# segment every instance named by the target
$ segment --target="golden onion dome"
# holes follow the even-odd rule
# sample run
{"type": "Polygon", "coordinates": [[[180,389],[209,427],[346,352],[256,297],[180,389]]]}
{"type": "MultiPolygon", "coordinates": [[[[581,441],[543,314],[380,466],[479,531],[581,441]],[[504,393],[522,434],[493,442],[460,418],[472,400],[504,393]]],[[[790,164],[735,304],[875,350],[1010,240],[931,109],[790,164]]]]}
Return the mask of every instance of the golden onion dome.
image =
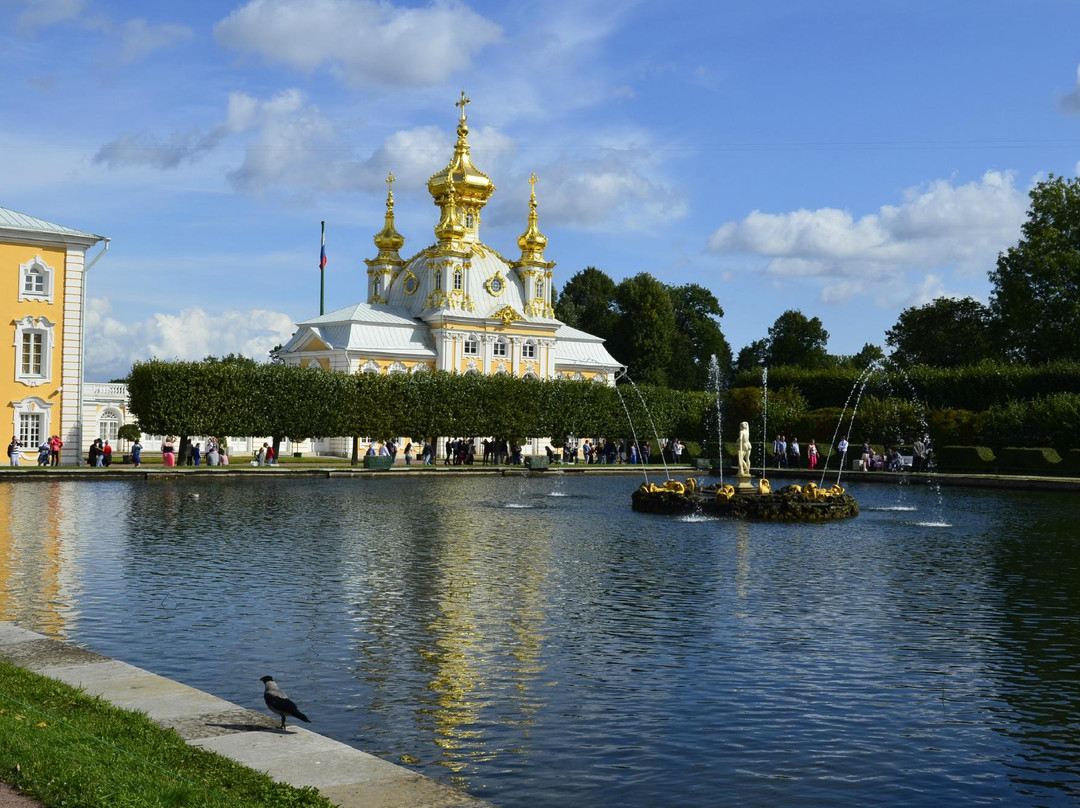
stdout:
{"type": "Polygon", "coordinates": [[[394,203],[392,189],[392,184],[395,180],[393,174],[389,173],[386,181],[389,187],[386,205],[385,222],[383,230],[374,236],[374,242],[379,251],[379,257],[375,260],[400,260],[396,252],[404,245],[404,237],[396,231],[394,224],[394,203]]]}
{"type": "Polygon", "coordinates": [[[527,229],[518,239],[518,244],[522,252],[520,263],[544,263],[543,252],[547,245],[547,239],[538,229],[537,205],[535,191],[536,176],[534,172],[530,177],[529,182],[531,187],[530,206],[527,229]]]}
{"type": "Polygon", "coordinates": [[[470,149],[467,139],[469,129],[466,123],[465,107],[470,101],[462,90],[461,100],[454,105],[461,108],[454,153],[448,166],[431,177],[428,182],[428,188],[437,206],[444,207],[446,203],[449,189],[453,187],[458,205],[475,210],[482,208],[495,189],[494,184],[490,178],[473,165],[470,155],[470,149]]]}

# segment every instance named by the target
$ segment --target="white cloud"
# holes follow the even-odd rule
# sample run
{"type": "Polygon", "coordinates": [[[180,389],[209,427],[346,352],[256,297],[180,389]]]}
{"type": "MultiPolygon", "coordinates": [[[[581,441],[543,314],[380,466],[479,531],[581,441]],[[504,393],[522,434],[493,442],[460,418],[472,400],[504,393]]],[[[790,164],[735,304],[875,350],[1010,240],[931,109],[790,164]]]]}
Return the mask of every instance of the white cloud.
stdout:
{"type": "Polygon", "coordinates": [[[85,4],[85,0],[25,0],[25,8],[18,18],[18,25],[21,30],[32,31],[38,28],[69,21],[79,17],[85,4]]]}
{"type": "MultiPolygon", "coordinates": [[[[987,270],[999,251],[1016,241],[1027,209],[1027,195],[1015,187],[1011,173],[988,172],[978,181],[956,186],[942,179],[905,192],[901,205],[883,205],[878,212],[856,219],[850,212],[827,208],[771,214],[754,211],[740,222],[726,222],[708,240],[708,250],[723,254],[750,254],[767,258],[763,272],[775,276],[826,279],[821,299],[834,302],[850,299],[853,295],[874,293],[895,305],[898,290],[904,289],[903,298],[910,298],[912,285],[922,290],[933,277],[929,269],[951,269],[961,273],[987,270]],[[906,277],[913,272],[919,280],[906,277]]],[[[929,285],[940,288],[940,279],[929,285]]]]}
{"type": "Polygon", "coordinates": [[[309,74],[324,67],[350,86],[381,85],[435,85],[470,67],[473,57],[503,35],[500,27],[459,2],[445,0],[420,8],[396,7],[390,3],[371,0],[251,0],[215,25],[214,35],[221,46],[257,55],[272,64],[282,64],[309,74]]]}
{"type": "Polygon", "coordinates": [[[167,48],[193,37],[193,30],[187,26],[167,23],[153,26],[140,18],[125,23],[120,30],[121,46],[118,58],[123,65],[141,61],[155,51],[167,48]]]}
{"type": "Polygon", "coordinates": [[[288,314],[265,310],[227,310],[211,313],[199,307],[185,308],[176,314],[156,313],[141,321],[117,320],[108,298],[89,298],[86,321],[86,380],[101,381],[126,376],[133,362],[153,358],[168,360],[199,360],[208,355],[220,356],[234,353],[265,361],[271,348],[286,342],[295,330],[295,324],[288,314]]]}

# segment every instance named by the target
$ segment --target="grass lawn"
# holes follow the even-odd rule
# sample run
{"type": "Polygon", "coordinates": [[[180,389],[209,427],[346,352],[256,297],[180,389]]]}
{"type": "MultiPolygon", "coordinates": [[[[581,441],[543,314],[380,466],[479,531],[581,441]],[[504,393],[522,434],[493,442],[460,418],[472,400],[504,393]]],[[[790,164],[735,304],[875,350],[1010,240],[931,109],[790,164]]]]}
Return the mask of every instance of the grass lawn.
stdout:
{"type": "Polygon", "coordinates": [[[301,789],[275,782],[267,776],[214,753],[187,745],[175,731],[163,728],[142,714],[123,710],[60,682],[0,661],[0,779],[52,808],[136,808],[258,806],[332,808],[332,804],[311,788],[301,789]]]}

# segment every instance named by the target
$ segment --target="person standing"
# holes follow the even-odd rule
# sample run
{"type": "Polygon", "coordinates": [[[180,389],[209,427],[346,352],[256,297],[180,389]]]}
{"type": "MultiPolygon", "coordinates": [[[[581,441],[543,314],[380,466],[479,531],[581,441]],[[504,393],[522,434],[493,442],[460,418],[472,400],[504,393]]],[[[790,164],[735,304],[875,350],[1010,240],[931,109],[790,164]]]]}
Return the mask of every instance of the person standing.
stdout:
{"type": "Polygon", "coordinates": [[[846,462],[846,455],[848,450],[849,444],[847,440],[846,435],[842,435],[837,447],[840,458],[840,468],[843,469],[846,462]]]}
{"type": "Polygon", "coordinates": [[[39,445],[38,464],[39,467],[47,467],[50,460],[50,451],[48,441],[44,441],[39,445]]]}
{"type": "Polygon", "coordinates": [[[60,464],[60,450],[63,446],[63,442],[58,435],[55,435],[50,438],[49,442],[51,462],[51,466],[58,467],[60,464]]]}
{"type": "Polygon", "coordinates": [[[913,453],[912,472],[918,472],[924,470],[926,461],[927,452],[925,443],[922,438],[916,438],[913,447],[913,453]]]}
{"type": "Polygon", "coordinates": [[[413,445],[410,439],[406,444],[404,448],[404,457],[406,466],[411,466],[413,457],[413,445]]]}
{"type": "Polygon", "coordinates": [[[801,450],[796,436],[793,436],[789,445],[790,465],[795,468],[801,468],[801,450]]]}
{"type": "Polygon", "coordinates": [[[110,467],[112,459],[112,448],[106,439],[102,448],[102,465],[105,467],[110,467]]]}
{"type": "Polygon", "coordinates": [[[807,451],[809,463],[809,467],[811,471],[816,470],[818,464],[819,456],[815,439],[811,439],[807,451]]]}
{"type": "Polygon", "coordinates": [[[175,442],[176,440],[175,436],[167,435],[162,446],[162,456],[164,467],[175,467],[176,463],[176,446],[175,442]]]}
{"type": "Polygon", "coordinates": [[[139,439],[136,439],[131,448],[131,453],[133,465],[137,468],[141,467],[141,454],[143,447],[139,439]]]}
{"type": "Polygon", "coordinates": [[[277,456],[272,444],[270,445],[266,445],[266,450],[265,457],[266,465],[271,466],[275,465],[276,463],[277,456]]]}
{"type": "Polygon", "coordinates": [[[20,453],[21,443],[16,436],[13,436],[8,448],[8,452],[10,465],[15,467],[19,466],[20,453]]]}

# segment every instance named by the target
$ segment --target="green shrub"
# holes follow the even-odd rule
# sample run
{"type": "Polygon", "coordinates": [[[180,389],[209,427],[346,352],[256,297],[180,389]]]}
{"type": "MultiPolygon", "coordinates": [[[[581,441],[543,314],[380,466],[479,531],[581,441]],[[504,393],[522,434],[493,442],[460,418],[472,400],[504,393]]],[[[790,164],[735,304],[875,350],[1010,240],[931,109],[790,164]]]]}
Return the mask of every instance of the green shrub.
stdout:
{"type": "Polygon", "coordinates": [[[1062,463],[1062,458],[1055,449],[1044,447],[1005,447],[998,454],[998,467],[1001,472],[1006,473],[1035,474],[1040,475],[1061,473],[1062,463]]]}
{"type": "MultiPolygon", "coordinates": [[[[995,455],[990,448],[982,446],[954,446],[935,447],[934,454],[939,470],[947,473],[976,474],[986,474],[995,472],[995,455]]],[[[903,454],[912,454],[911,447],[903,447],[903,454]]]]}

